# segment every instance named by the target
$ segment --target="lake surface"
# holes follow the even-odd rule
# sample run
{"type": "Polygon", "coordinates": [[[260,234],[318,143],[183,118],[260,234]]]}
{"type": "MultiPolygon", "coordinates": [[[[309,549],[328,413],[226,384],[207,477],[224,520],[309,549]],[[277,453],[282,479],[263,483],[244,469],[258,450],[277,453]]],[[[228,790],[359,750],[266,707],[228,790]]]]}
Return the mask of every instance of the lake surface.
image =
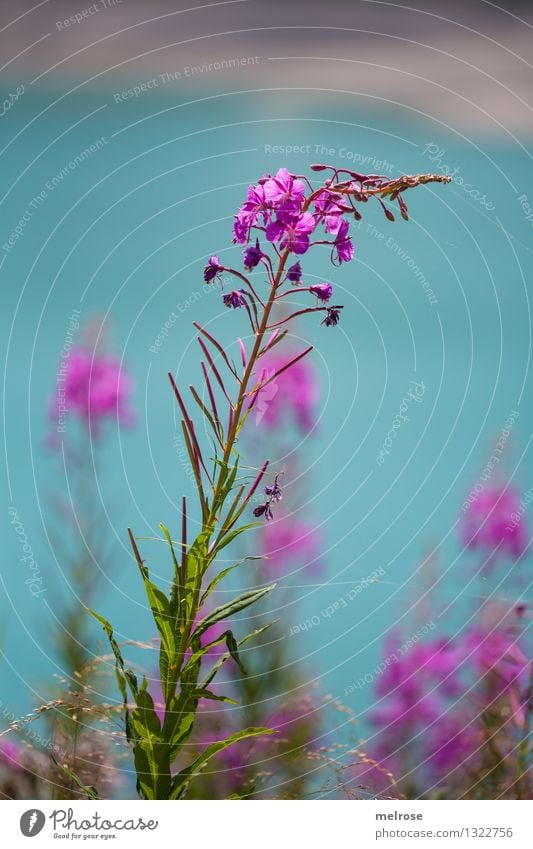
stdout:
{"type": "MultiPolygon", "coordinates": [[[[59,549],[51,530],[49,500],[66,488],[61,462],[45,449],[46,407],[73,311],[85,323],[98,314],[109,317],[114,344],[134,378],[138,427],[109,437],[99,468],[117,565],[100,599],[99,610],[113,621],[122,640],[151,637],[139,581],[125,544],[128,524],[140,535],[155,535],[160,520],[177,529],[176,504],[192,488],[179,455],[174,404],[165,372],[173,370],[184,385],[198,378],[192,320],[211,325],[227,343],[243,332],[242,316],[225,312],[217,296],[202,289],[202,267],[210,253],[239,262],[240,252],[230,244],[231,223],[249,182],[282,166],[302,174],[313,161],[326,161],[385,174],[455,171],[454,184],[415,189],[407,198],[411,221],[390,223],[371,203],[354,235],[356,260],[332,270],[326,250],[302,258],[308,278],[332,280],[344,309],[339,328],[321,328],[314,317],[299,325],[300,336],[316,345],[315,361],[322,392],[319,427],[303,446],[307,473],[304,511],[323,531],[322,574],[296,570],[281,582],[294,598],[280,609],[274,593],[269,610],[292,627],[308,620],[313,624],[286,639],[304,677],[363,716],[372,699],[372,686],[355,689],[350,685],[378,666],[383,636],[396,627],[406,638],[430,621],[443,634],[460,627],[484,594],[496,591],[507,567],[489,583],[471,580],[476,559],[462,550],[456,531],[461,505],[485,467],[502,428],[514,417],[500,472],[526,491],[533,483],[531,456],[531,329],[532,227],[519,196],[532,190],[530,153],[510,140],[467,138],[397,110],[361,111],[355,97],[340,93],[321,100],[310,91],[217,94],[207,89],[187,102],[183,89],[168,84],[156,92],[115,102],[114,91],[27,91],[2,120],[2,246],[15,237],[14,244],[1,250],[1,325],[5,351],[3,589],[2,646],[4,651],[2,703],[22,712],[44,693],[43,683],[58,670],[50,637],[51,613],[66,588],[59,549]],[[15,507],[39,567],[46,592],[32,598],[25,583],[28,574],[7,509],[15,507]],[[403,399],[412,386],[422,387],[382,464],[376,462],[403,399]],[[180,314],[157,353],[150,350],[171,312],[180,314]],[[346,594],[379,569],[379,578],[347,602],[346,594]]],[[[500,590],[510,599],[528,591],[532,558],[519,565],[520,579],[500,590]]],[[[156,573],[166,565],[158,550],[153,554],[156,573]]]]}

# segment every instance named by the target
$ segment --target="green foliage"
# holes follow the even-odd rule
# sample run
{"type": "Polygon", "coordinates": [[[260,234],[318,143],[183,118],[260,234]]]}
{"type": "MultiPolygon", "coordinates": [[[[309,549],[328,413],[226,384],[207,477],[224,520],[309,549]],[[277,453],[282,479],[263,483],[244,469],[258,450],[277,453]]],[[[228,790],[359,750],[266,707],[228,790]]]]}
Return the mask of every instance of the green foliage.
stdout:
{"type": "Polygon", "coordinates": [[[135,540],[130,531],[130,539],[154,623],[160,638],[159,655],[159,675],[164,704],[163,710],[157,710],[145,677],[140,686],[136,675],[126,664],[110,623],[100,615],[87,608],[103,627],[114,655],[117,680],[122,698],[126,734],[133,751],[138,793],[142,799],[177,799],[182,797],[194,775],[212,756],[245,737],[271,732],[267,729],[250,728],[210,745],[187,767],[173,776],[172,768],[192,732],[199,702],[204,699],[236,704],[230,697],[207,689],[221,668],[230,657],[246,675],[239,653],[239,647],[259,633],[261,628],[238,641],[232,630],[228,629],[212,640],[202,643],[209,628],[229,620],[236,614],[263,598],[273,590],[274,585],[246,592],[200,616],[205,603],[223,578],[247,558],[219,572],[202,592],[203,579],[216,554],[209,547],[212,528],[204,529],[187,549],[181,552],[181,565],[168,529],[160,525],[171,555],[173,574],[168,595],[151,580],[149,571],[141,557],[135,540]],[[227,649],[204,674],[201,667],[209,658],[209,649],[224,643],[227,649]]]}

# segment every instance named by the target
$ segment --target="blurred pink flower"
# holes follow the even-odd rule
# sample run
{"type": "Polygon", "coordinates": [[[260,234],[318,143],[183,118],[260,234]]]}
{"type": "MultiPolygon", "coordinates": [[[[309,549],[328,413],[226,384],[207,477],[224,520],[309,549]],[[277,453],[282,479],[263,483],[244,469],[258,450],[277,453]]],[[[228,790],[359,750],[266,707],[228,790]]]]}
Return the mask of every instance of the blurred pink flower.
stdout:
{"type": "Polygon", "coordinates": [[[82,347],[71,348],[69,356],[63,361],[57,377],[57,388],[48,405],[49,418],[60,423],[65,415],[74,414],[87,423],[93,435],[97,436],[102,422],[105,418],[114,418],[122,425],[131,425],[135,418],[130,403],[132,384],[130,377],[119,361],[113,355],[93,353],[82,347]]]}
{"type": "Polygon", "coordinates": [[[0,764],[17,771],[23,769],[22,763],[23,757],[22,749],[18,743],[12,740],[0,740],[0,764]]]}
{"type": "Polygon", "coordinates": [[[321,537],[319,532],[311,523],[286,516],[261,526],[261,552],[267,559],[264,567],[275,576],[290,572],[299,566],[319,570],[321,566],[318,562],[321,550],[321,537]]]}
{"type": "MultiPolygon", "coordinates": [[[[282,373],[260,393],[255,407],[257,424],[262,423],[267,429],[273,429],[292,420],[302,433],[308,433],[316,423],[316,405],[319,398],[319,389],[313,369],[307,361],[301,360],[282,373]]],[[[272,355],[261,360],[261,366],[265,369],[267,377],[273,374],[291,360],[291,354],[288,350],[283,357],[276,357],[272,355]]]]}
{"type": "MultiPolygon", "coordinates": [[[[461,523],[461,533],[464,544],[473,549],[480,549],[495,553],[494,549],[516,558],[522,555],[529,541],[529,531],[525,518],[519,491],[509,485],[505,486],[493,486],[482,491],[472,502],[461,523]]],[[[490,565],[493,565],[491,557],[490,565]]]]}
{"type": "Polygon", "coordinates": [[[441,638],[415,645],[407,652],[398,656],[391,643],[386,644],[384,671],[378,675],[375,686],[376,704],[369,717],[378,734],[369,754],[399,779],[410,769],[425,776],[425,781],[442,782],[461,764],[470,768],[479,765],[484,728],[481,719],[484,710],[494,710],[495,701],[506,700],[511,710],[509,733],[523,724],[526,707],[523,700],[528,684],[529,662],[517,643],[518,636],[506,629],[486,630],[480,626],[452,639],[441,638]]]}
{"type": "MultiPolygon", "coordinates": [[[[294,756],[302,747],[311,748],[313,739],[316,733],[316,719],[312,703],[307,699],[289,701],[279,705],[270,712],[266,712],[260,723],[275,732],[274,735],[260,735],[237,742],[217,754],[215,775],[218,786],[223,787],[226,796],[239,791],[255,774],[266,773],[280,769],[280,764],[276,762],[285,747],[294,756]]],[[[200,705],[199,717],[200,725],[194,741],[203,749],[212,743],[224,739],[242,728],[242,709],[220,703],[204,703],[200,705]]]]}

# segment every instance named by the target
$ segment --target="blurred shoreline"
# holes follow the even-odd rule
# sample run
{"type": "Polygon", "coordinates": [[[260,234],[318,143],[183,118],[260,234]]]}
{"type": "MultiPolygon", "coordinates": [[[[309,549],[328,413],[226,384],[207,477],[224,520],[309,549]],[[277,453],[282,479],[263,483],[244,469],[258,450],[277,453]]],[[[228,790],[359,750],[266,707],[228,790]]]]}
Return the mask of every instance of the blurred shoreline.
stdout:
{"type": "MultiPolygon", "coordinates": [[[[507,4],[505,11],[485,2],[462,3],[426,3],[418,10],[392,3],[333,0],[325,6],[314,6],[295,0],[275,0],[267,5],[256,0],[233,0],[211,4],[100,0],[93,4],[46,0],[31,11],[30,3],[2,2],[0,33],[6,57],[2,81],[4,90],[21,83],[36,90],[68,91],[75,86],[80,94],[88,89],[118,92],[168,76],[180,99],[185,91],[198,96],[206,90],[227,92],[256,90],[280,98],[280,92],[308,91],[318,103],[338,94],[354,94],[354,107],[366,110],[391,106],[433,118],[458,130],[499,136],[530,135],[533,130],[531,80],[533,6],[523,3],[507,4]]],[[[150,86],[163,94],[163,84],[150,86]]]]}

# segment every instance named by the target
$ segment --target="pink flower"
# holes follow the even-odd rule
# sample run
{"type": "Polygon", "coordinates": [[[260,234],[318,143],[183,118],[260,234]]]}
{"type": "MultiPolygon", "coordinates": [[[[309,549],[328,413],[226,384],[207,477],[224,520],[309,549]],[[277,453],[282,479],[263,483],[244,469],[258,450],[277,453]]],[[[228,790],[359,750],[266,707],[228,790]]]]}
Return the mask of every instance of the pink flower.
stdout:
{"type": "Polygon", "coordinates": [[[97,436],[102,422],[105,418],[115,419],[122,425],[131,425],[134,420],[133,410],[130,406],[131,379],[118,360],[109,354],[93,354],[80,346],[71,349],[69,356],[65,359],[58,376],[56,393],[49,401],[49,417],[54,420],[58,420],[64,406],[66,414],[74,414],[84,421],[91,429],[92,434],[97,436]]]}
{"type": "Polygon", "coordinates": [[[343,202],[342,195],[324,190],[316,198],[314,202],[315,209],[318,220],[324,224],[325,232],[335,234],[337,233],[341,223],[343,214],[346,208],[343,202]]]}
{"type": "Polygon", "coordinates": [[[486,729],[483,720],[484,713],[509,706],[509,740],[524,723],[527,708],[524,698],[529,683],[530,663],[517,643],[518,637],[511,629],[501,628],[490,631],[481,625],[453,639],[439,639],[417,644],[404,653],[398,655],[390,641],[385,647],[385,660],[376,671],[376,704],[370,714],[370,720],[377,730],[377,739],[370,754],[399,778],[408,770],[415,770],[406,780],[412,781],[416,773],[431,782],[446,782],[451,772],[461,765],[475,770],[480,765],[486,729]]]}
{"type": "MultiPolygon", "coordinates": [[[[319,397],[319,388],[313,371],[308,362],[304,360],[299,360],[260,392],[256,406],[256,421],[269,429],[277,428],[281,424],[293,419],[301,433],[308,433],[316,423],[316,407],[319,397]]],[[[266,376],[272,375],[291,359],[291,353],[287,351],[283,358],[272,355],[261,360],[262,367],[266,369],[266,376]]]]}
{"type": "Polygon", "coordinates": [[[490,631],[480,628],[475,628],[466,636],[464,643],[465,652],[470,654],[469,662],[480,680],[485,683],[484,695],[490,702],[507,696],[511,703],[514,719],[521,724],[525,718],[525,707],[522,703],[521,694],[528,686],[530,671],[530,663],[518,643],[517,637],[507,629],[501,628],[490,631]]]}
{"type": "Polygon", "coordinates": [[[301,180],[297,180],[284,168],[280,168],[274,177],[267,179],[263,186],[264,190],[264,194],[268,204],[277,210],[292,214],[293,215],[299,212],[305,193],[305,185],[301,180]]]}
{"type": "MultiPolygon", "coordinates": [[[[519,493],[514,487],[508,486],[493,486],[476,495],[462,521],[461,534],[465,545],[473,549],[485,550],[489,553],[504,553],[518,559],[523,553],[529,541],[529,533],[519,493]]],[[[489,565],[494,565],[492,559],[489,565]]]]}
{"type": "Polygon", "coordinates": [[[274,522],[266,523],[262,528],[262,552],[267,559],[264,567],[273,575],[281,575],[293,570],[299,565],[305,567],[315,569],[319,568],[318,560],[321,549],[321,538],[319,533],[311,523],[284,516],[274,522]]]}
{"type": "Polygon", "coordinates": [[[22,752],[19,744],[12,740],[3,739],[5,740],[0,740],[0,763],[10,768],[18,771],[23,769],[22,762],[22,752]]]}
{"type": "Polygon", "coordinates": [[[350,261],[353,257],[354,253],[354,246],[351,239],[348,235],[349,227],[349,223],[346,219],[342,219],[337,230],[333,250],[333,255],[340,264],[350,261]]]}
{"type": "Polygon", "coordinates": [[[266,236],[268,240],[274,243],[279,242],[282,250],[289,249],[294,253],[300,255],[305,253],[308,249],[310,245],[309,235],[312,233],[316,225],[315,219],[311,214],[306,212],[295,216],[278,216],[277,220],[269,224],[266,229],[266,236]]]}

